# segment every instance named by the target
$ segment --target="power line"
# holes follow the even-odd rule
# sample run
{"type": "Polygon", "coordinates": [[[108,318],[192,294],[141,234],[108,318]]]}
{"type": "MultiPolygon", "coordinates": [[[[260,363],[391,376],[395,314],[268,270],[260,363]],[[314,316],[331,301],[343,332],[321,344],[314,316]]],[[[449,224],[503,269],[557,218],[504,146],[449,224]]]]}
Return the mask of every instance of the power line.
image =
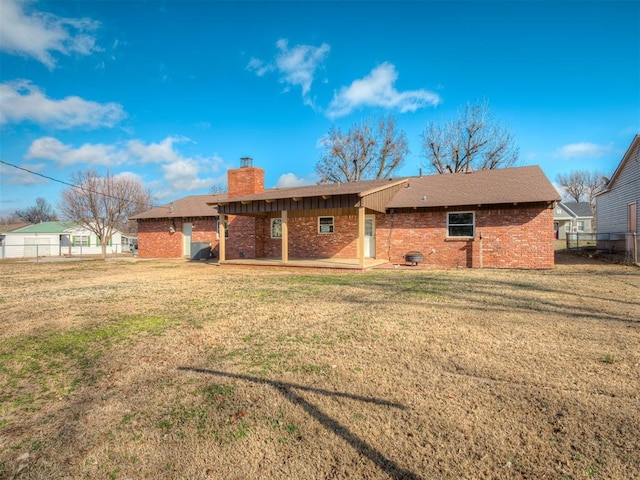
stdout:
{"type": "MultiPolygon", "coordinates": [[[[101,192],[94,191],[81,186],[66,182],[62,180],[30,170],[26,168],[1,160],[0,159],[0,163],[37,176],[74,188],[76,188],[86,192],[95,194],[121,201],[130,201],[130,200],[118,197],[101,192]]],[[[169,207],[154,205],[153,204],[149,205],[145,204],[145,206],[149,206],[149,208],[169,208],[169,207]]]]}
{"type": "Polygon", "coordinates": [[[26,172],[43,178],[75,188],[82,188],[75,185],[67,182],[33,171],[2,160],[0,160],[0,163],[26,172]]]}

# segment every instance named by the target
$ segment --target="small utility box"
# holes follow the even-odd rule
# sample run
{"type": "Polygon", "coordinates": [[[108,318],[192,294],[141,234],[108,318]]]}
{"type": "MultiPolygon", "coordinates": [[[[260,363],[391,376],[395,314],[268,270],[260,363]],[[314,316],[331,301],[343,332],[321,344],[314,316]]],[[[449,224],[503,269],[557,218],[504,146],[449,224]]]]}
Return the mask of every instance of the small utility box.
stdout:
{"type": "Polygon", "coordinates": [[[211,242],[191,242],[191,260],[206,260],[211,258],[211,242]]]}

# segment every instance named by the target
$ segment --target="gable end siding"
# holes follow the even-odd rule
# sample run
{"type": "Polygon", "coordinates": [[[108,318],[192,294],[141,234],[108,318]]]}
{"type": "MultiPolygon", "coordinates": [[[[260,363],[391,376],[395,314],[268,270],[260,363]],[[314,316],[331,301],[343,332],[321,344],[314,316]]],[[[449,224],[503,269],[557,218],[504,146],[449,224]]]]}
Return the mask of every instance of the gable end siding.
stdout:
{"type": "MultiPolygon", "coordinates": [[[[620,172],[615,182],[612,186],[611,190],[596,197],[596,211],[597,233],[623,233],[627,231],[627,214],[628,204],[634,202],[640,207],[640,146],[633,151],[620,172]]],[[[640,225],[640,208],[637,208],[636,225],[640,225]]]]}

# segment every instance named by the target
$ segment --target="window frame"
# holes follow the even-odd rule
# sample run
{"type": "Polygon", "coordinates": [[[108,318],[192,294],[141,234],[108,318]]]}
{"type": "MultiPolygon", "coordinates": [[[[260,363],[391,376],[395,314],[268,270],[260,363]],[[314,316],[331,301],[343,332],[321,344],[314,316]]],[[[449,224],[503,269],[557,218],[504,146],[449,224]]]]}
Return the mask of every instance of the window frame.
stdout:
{"type": "Polygon", "coordinates": [[[90,236],[88,235],[75,235],[73,239],[73,246],[81,247],[89,247],[90,245],[90,236]]]}
{"type": "Polygon", "coordinates": [[[282,218],[280,217],[275,217],[270,219],[270,238],[273,239],[282,239],[282,218]],[[280,226],[279,231],[279,235],[274,235],[274,227],[277,221],[278,222],[280,226]]]}
{"type": "Polygon", "coordinates": [[[476,228],[476,211],[453,211],[451,212],[447,212],[446,221],[446,225],[447,233],[446,238],[451,239],[471,239],[475,238],[476,228]],[[450,216],[455,214],[472,214],[472,223],[458,224],[450,224],[450,216]],[[458,227],[466,227],[471,226],[472,230],[472,235],[451,235],[451,226],[458,227]]]}
{"type": "Polygon", "coordinates": [[[335,231],[335,221],[334,216],[318,216],[318,230],[317,228],[318,234],[325,235],[329,235],[334,233],[335,231]],[[322,224],[322,219],[331,219],[331,223],[329,224],[322,224]],[[322,231],[323,226],[327,226],[331,229],[328,231],[322,231]]]}

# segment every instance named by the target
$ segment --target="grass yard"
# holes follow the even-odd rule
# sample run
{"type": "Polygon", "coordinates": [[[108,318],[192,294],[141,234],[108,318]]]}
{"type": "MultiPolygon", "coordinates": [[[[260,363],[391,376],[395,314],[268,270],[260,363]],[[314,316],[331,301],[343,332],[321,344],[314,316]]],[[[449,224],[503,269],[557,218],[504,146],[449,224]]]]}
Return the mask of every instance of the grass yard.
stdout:
{"type": "Polygon", "coordinates": [[[58,263],[0,263],[0,479],[523,479],[640,479],[640,269],[558,254],[561,261],[553,271],[536,271],[395,269],[362,273],[223,268],[204,263],[129,260],[58,263]]]}

